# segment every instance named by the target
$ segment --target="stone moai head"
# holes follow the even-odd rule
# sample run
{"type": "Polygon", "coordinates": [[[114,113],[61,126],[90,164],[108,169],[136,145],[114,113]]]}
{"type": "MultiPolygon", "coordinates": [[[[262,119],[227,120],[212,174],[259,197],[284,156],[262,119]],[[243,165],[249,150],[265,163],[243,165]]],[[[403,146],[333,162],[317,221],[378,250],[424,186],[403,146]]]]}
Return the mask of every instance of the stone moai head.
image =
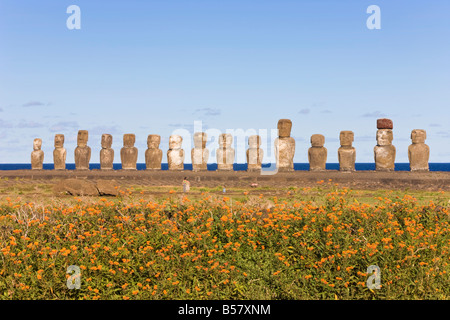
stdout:
{"type": "Polygon", "coordinates": [[[113,138],[111,134],[102,134],[101,141],[101,146],[103,149],[107,149],[111,148],[112,144],[113,138]]]}
{"type": "Polygon", "coordinates": [[[124,134],[123,137],[123,146],[126,147],[134,147],[135,141],[135,134],[124,134]]]}
{"type": "Polygon", "coordinates": [[[354,140],[354,133],[351,131],[341,131],[340,134],[340,142],[341,146],[347,146],[351,147],[354,140]]]}
{"type": "Polygon", "coordinates": [[[378,130],[377,131],[376,138],[378,146],[387,146],[392,144],[393,137],[393,133],[391,129],[380,129],[378,130]]]}
{"type": "Polygon", "coordinates": [[[36,151],[41,150],[42,143],[42,139],[38,138],[36,138],[35,140],[34,138],[33,145],[33,150],[36,151]]]}
{"type": "Polygon", "coordinates": [[[231,147],[232,141],[233,143],[233,138],[231,134],[227,133],[223,134],[222,133],[219,137],[219,145],[224,148],[226,148],[231,147]]]}
{"type": "Polygon", "coordinates": [[[259,147],[261,144],[261,140],[259,135],[251,135],[253,136],[249,136],[248,141],[249,147],[252,148],[259,148],[259,147]]]}
{"type": "Polygon", "coordinates": [[[62,148],[64,144],[64,141],[65,139],[63,134],[55,134],[54,143],[54,147],[57,148],[62,148]]]}
{"type": "Polygon", "coordinates": [[[420,144],[425,143],[426,135],[426,131],[421,129],[414,129],[413,131],[412,129],[411,135],[412,143],[415,144],[420,144]]]}
{"type": "Polygon", "coordinates": [[[282,138],[286,137],[290,137],[291,130],[292,126],[292,121],[288,119],[280,119],[277,126],[279,133],[279,137],[282,138]]]}
{"type": "Polygon", "coordinates": [[[195,133],[194,134],[194,144],[195,148],[204,148],[206,147],[207,139],[207,134],[204,132],[197,132],[195,133]]]}
{"type": "Polygon", "coordinates": [[[323,147],[325,142],[325,137],[323,135],[319,134],[313,134],[311,137],[311,143],[312,147],[323,147]]]}
{"type": "Polygon", "coordinates": [[[77,144],[80,148],[81,147],[87,146],[88,138],[88,131],[86,130],[79,130],[78,133],[77,140],[77,144]]]}
{"type": "Polygon", "coordinates": [[[183,138],[179,135],[171,135],[169,139],[169,149],[180,149],[181,147],[183,138]]]}
{"type": "Polygon", "coordinates": [[[147,145],[149,149],[158,149],[160,144],[161,138],[159,135],[153,134],[149,134],[147,140],[147,145]]]}

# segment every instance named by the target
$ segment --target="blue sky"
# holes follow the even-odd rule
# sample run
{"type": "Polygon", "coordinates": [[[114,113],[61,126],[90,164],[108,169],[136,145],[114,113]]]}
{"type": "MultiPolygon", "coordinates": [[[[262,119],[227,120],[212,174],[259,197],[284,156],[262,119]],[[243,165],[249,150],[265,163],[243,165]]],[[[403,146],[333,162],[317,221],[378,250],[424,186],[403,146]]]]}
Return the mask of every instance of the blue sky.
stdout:
{"type": "MultiPolygon", "coordinates": [[[[88,145],[92,148],[92,163],[99,162],[101,133],[111,133],[118,163],[123,133],[135,133],[139,153],[138,162],[144,162],[147,134],[161,134],[164,163],[170,134],[181,128],[192,134],[194,121],[202,121],[204,129],[225,131],[229,129],[258,130],[276,129],[278,119],[288,118],[293,121],[292,135],[296,140],[295,162],[306,162],[310,136],[318,132],[325,136],[329,163],[336,162],[340,130],[354,130],[358,162],[373,162],[377,118],[388,117],[394,121],[394,144],[397,149],[397,162],[406,162],[411,129],[426,129],[428,136],[426,143],[431,147],[430,162],[450,162],[450,2],[446,0],[420,1],[311,0],[307,1],[265,0],[150,0],[104,1],[94,0],[48,1],[0,0],[0,163],[29,163],[34,137],[43,138],[44,163],[51,163],[54,137],[58,133],[65,134],[68,163],[72,163],[78,129],[87,129],[90,133],[88,145]],[[66,27],[67,7],[74,4],[81,8],[81,30],[70,30],[66,27]],[[368,5],[378,5],[381,10],[381,30],[369,30],[366,25],[368,5]]],[[[186,163],[190,163],[191,140],[185,139],[186,163]]],[[[211,151],[218,147],[213,138],[207,145],[211,151]]],[[[234,147],[244,151],[246,146],[236,140],[234,147]]],[[[243,163],[245,159],[240,154],[236,162],[243,163]]],[[[215,160],[212,152],[209,163],[215,160]]]]}

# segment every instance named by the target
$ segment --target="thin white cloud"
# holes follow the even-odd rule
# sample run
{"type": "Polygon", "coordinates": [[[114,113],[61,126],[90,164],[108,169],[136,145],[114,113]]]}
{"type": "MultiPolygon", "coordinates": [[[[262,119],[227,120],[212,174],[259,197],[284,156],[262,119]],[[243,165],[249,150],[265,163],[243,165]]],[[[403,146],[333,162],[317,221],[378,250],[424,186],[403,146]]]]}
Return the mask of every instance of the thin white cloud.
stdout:
{"type": "Polygon", "coordinates": [[[371,112],[363,114],[362,117],[386,117],[386,114],[383,113],[379,111],[373,111],[375,112],[371,112]]]}
{"type": "Polygon", "coordinates": [[[309,108],[306,108],[302,109],[297,113],[302,114],[309,114],[310,113],[310,109],[309,108]]]}

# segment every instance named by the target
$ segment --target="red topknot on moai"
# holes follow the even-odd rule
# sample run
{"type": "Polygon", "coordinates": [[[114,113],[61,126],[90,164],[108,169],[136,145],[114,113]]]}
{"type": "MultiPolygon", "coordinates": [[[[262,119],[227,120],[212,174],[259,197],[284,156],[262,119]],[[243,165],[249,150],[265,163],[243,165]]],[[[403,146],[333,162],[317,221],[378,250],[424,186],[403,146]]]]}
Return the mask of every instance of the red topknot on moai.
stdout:
{"type": "Polygon", "coordinates": [[[377,129],[393,129],[393,123],[391,119],[383,118],[381,119],[377,119],[377,129]]]}

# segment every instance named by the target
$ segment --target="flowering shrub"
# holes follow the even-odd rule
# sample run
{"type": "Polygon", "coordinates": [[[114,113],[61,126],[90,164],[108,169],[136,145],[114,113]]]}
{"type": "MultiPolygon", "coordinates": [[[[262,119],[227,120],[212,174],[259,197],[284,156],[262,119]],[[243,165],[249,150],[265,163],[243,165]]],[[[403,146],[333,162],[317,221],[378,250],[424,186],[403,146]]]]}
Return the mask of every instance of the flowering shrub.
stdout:
{"type": "Polygon", "coordinates": [[[157,201],[130,198],[63,201],[49,205],[30,203],[20,200],[7,199],[0,203],[0,293],[2,299],[374,299],[450,299],[450,221],[448,208],[434,204],[418,205],[416,199],[407,195],[402,198],[379,198],[372,204],[359,203],[352,198],[351,191],[344,189],[322,194],[321,205],[298,198],[290,201],[273,198],[273,206],[267,209],[262,205],[266,200],[252,203],[245,198],[237,201],[227,197],[205,194],[199,199],[194,200],[187,197],[162,199],[157,201]],[[366,286],[367,268],[375,264],[381,269],[381,290],[370,289],[366,286]],[[80,266],[81,288],[68,290],[67,279],[71,275],[65,272],[70,265],[80,266]]]}

